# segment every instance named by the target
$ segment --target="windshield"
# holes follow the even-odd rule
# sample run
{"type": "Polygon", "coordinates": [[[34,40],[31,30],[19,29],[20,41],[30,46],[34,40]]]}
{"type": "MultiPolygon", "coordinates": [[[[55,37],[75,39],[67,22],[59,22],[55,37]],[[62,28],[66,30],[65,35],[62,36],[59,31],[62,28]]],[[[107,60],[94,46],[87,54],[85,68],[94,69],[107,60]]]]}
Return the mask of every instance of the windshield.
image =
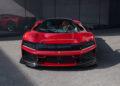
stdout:
{"type": "Polygon", "coordinates": [[[51,20],[47,20],[40,24],[36,27],[33,29],[36,31],[48,33],[72,33],[80,31],[80,29],[74,22],[70,20],[60,19],[49,19],[51,20]]]}

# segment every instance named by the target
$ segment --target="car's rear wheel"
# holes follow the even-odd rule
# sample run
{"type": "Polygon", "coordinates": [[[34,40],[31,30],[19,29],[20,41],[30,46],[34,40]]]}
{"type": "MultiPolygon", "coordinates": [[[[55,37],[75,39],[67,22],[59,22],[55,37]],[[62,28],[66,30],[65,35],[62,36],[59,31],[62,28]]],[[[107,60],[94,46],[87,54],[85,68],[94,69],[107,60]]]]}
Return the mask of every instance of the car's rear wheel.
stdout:
{"type": "Polygon", "coordinates": [[[16,31],[16,25],[13,21],[9,21],[7,24],[7,29],[9,32],[13,32],[16,31]]]}

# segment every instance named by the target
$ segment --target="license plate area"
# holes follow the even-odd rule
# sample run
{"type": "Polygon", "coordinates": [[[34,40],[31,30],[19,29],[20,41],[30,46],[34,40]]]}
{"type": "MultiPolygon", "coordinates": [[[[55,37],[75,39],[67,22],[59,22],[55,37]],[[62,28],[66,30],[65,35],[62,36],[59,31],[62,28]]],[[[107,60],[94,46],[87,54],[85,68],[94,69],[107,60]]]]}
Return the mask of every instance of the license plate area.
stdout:
{"type": "Polygon", "coordinates": [[[45,62],[50,63],[65,64],[74,63],[76,61],[71,57],[73,56],[47,56],[45,60],[45,62]]]}

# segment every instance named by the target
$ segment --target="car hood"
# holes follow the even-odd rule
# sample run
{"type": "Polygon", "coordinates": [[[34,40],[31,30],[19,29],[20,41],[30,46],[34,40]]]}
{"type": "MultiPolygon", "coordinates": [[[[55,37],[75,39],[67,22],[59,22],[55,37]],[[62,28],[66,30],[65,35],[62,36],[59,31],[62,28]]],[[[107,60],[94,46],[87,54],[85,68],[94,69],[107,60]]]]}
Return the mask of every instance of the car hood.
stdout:
{"type": "Polygon", "coordinates": [[[80,32],[76,33],[78,32],[74,33],[45,33],[33,31],[29,32],[27,32],[24,36],[24,40],[25,40],[37,43],[53,44],[67,44],[78,43],[85,42],[90,40],[94,40],[92,39],[91,39],[93,35],[92,34],[91,32],[80,32]]]}

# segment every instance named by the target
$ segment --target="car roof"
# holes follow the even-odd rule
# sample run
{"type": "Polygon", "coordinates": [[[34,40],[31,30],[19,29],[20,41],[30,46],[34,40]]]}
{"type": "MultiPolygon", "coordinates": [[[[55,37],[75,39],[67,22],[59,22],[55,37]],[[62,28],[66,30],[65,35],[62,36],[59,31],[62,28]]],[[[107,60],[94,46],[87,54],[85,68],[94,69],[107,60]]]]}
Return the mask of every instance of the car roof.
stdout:
{"type": "Polygon", "coordinates": [[[51,18],[40,20],[39,20],[34,24],[38,24],[43,22],[47,20],[65,20],[72,21],[78,23],[82,24],[81,23],[79,20],[75,20],[68,18],[58,17],[56,18],[51,18]]]}
{"type": "Polygon", "coordinates": [[[84,28],[80,21],[78,20],[73,20],[68,18],[64,18],[60,17],[61,18],[58,17],[56,18],[50,18],[42,20],[39,20],[35,22],[35,24],[32,29],[38,25],[38,24],[42,23],[47,20],[52,20],[57,19],[60,20],[58,19],[62,20],[65,20],[72,21],[76,23],[79,23],[80,26],[84,28]]]}
{"type": "Polygon", "coordinates": [[[58,17],[54,18],[49,18],[44,20],[55,20],[53,19],[62,20],[71,20],[72,22],[72,19],[68,18],[61,17],[58,17]]]}

